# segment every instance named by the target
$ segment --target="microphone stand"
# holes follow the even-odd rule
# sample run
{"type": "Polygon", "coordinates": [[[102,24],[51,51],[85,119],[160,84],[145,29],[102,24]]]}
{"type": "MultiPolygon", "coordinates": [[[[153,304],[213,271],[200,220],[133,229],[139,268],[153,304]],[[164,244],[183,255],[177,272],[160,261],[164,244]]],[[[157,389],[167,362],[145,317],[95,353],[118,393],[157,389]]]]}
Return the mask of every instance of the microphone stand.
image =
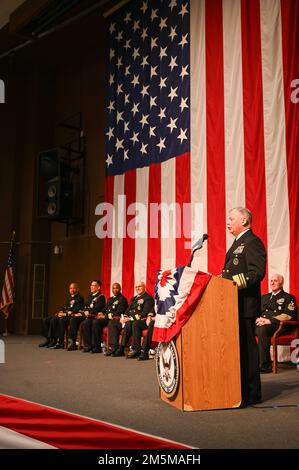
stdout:
{"type": "Polygon", "coordinates": [[[189,262],[187,266],[190,267],[192,267],[191,266],[195,252],[202,248],[204,241],[208,239],[208,235],[207,234],[203,234],[202,238],[199,239],[197,243],[193,246],[192,253],[189,262]]]}

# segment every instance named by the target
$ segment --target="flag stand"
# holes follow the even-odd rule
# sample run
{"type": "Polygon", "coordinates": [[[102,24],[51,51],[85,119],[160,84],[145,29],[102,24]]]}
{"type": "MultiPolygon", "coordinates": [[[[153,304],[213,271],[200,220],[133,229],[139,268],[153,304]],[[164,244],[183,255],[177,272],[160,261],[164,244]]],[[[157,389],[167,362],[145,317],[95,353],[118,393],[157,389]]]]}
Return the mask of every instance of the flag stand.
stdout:
{"type": "MultiPolygon", "coordinates": [[[[5,315],[3,319],[5,323],[4,324],[4,329],[3,333],[0,333],[0,336],[6,337],[9,336],[10,332],[9,334],[7,324],[8,319],[7,317],[6,319],[5,315]]],[[[2,311],[1,313],[3,313],[2,311]]]]}
{"type": "Polygon", "coordinates": [[[2,334],[3,337],[5,337],[9,336],[10,332],[9,334],[7,326],[7,320],[9,319],[5,319],[5,330],[2,334]]]}

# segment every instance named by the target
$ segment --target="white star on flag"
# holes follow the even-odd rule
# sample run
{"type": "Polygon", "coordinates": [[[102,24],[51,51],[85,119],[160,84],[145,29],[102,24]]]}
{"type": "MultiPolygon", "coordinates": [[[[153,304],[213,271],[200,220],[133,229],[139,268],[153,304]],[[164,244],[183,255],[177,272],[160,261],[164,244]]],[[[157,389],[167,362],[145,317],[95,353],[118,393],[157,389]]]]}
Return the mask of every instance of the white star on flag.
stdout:
{"type": "Polygon", "coordinates": [[[168,96],[171,100],[172,101],[175,97],[179,96],[177,94],[177,91],[178,87],[175,88],[171,87],[171,90],[168,96]]]}
{"type": "Polygon", "coordinates": [[[106,163],[108,167],[113,164],[113,160],[111,155],[108,154],[107,156],[106,163]]]}
{"type": "Polygon", "coordinates": [[[185,108],[189,108],[189,106],[187,104],[188,96],[187,98],[183,98],[182,96],[180,105],[181,111],[182,112],[185,108]]]}
{"type": "Polygon", "coordinates": [[[181,71],[180,75],[182,78],[183,79],[184,77],[189,75],[189,73],[187,71],[188,65],[182,67],[182,71],[181,71]]]}
{"type": "Polygon", "coordinates": [[[164,143],[166,139],[167,138],[160,138],[160,141],[158,145],[157,143],[157,147],[159,147],[159,151],[161,152],[164,147],[165,149],[165,145],[164,143]]]}
{"type": "Polygon", "coordinates": [[[113,132],[114,128],[109,128],[108,132],[105,134],[108,136],[108,140],[109,140],[114,136],[113,132]]]}
{"type": "Polygon", "coordinates": [[[183,130],[184,129],[180,129],[180,136],[179,134],[178,138],[181,142],[182,144],[183,140],[187,140],[187,135],[186,137],[187,129],[183,130]]]}
{"type": "Polygon", "coordinates": [[[169,67],[170,67],[172,72],[173,68],[178,66],[176,60],[177,60],[176,57],[171,57],[171,62],[170,60],[169,67]]]}
{"type": "Polygon", "coordinates": [[[182,15],[183,18],[185,14],[188,14],[187,4],[183,5],[182,4],[182,8],[180,12],[179,11],[179,15],[182,15]]]}
{"type": "Polygon", "coordinates": [[[149,115],[142,115],[142,119],[139,121],[142,125],[142,129],[143,128],[145,124],[149,124],[148,121],[148,119],[149,115]]]}
{"type": "Polygon", "coordinates": [[[116,149],[117,151],[122,148],[124,148],[123,145],[124,139],[119,140],[117,137],[116,142],[116,149]]]}
{"type": "Polygon", "coordinates": [[[133,105],[132,112],[134,117],[135,115],[135,114],[139,112],[139,108],[138,110],[140,103],[133,103],[133,105]]]}
{"type": "Polygon", "coordinates": [[[166,107],[162,108],[160,108],[160,113],[157,115],[160,117],[160,121],[161,120],[166,117],[165,113],[166,109],[166,107]]]}
{"type": "Polygon", "coordinates": [[[188,44],[187,37],[189,35],[185,34],[187,35],[183,35],[182,38],[182,39],[179,43],[180,47],[181,45],[183,49],[184,45],[188,44]]]}
{"type": "Polygon", "coordinates": [[[146,147],[149,145],[147,144],[142,143],[141,148],[140,150],[142,154],[146,154],[147,152],[146,147]]]}
{"type": "Polygon", "coordinates": [[[140,140],[138,138],[139,132],[134,132],[133,130],[133,136],[129,139],[132,140],[133,144],[133,145],[140,140]]]}
{"type": "Polygon", "coordinates": [[[170,117],[170,120],[168,125],[166,126],[170,128],[170,133],[172,133],[173,129],[177,128],[176,123],[176,122],[178,118],[173,119],[173,118],[170,117]]]}
{"type": "Polygon", "coordinates": [[[151,18],[152,22],[155,18],[159,18],[158,17],[157,13],[158,9],[154,10],[152,8],[151,18]]]}
{"type": "Polygon", "coordinates": [[[169,36],[171,39],[172,42],[177,35],[176,30],[176,25],[175,27],[171,27],[171,31],[169,35],[169,36]]]}

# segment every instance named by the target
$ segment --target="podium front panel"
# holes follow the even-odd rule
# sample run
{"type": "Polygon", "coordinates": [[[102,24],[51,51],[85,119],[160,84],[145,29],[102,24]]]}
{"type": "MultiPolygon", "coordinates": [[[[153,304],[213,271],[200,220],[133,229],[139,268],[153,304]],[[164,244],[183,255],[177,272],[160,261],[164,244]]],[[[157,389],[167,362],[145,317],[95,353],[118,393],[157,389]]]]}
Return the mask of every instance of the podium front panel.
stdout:
{"type": "Polygon", "coordinates": [[[177,340],[177,348],[180,366],[180,382],[177,395],[174,399],[168,400],[161,391],[161,398],[176,407],[187,411],[234,408],[239,407],[241,402],[240,360],[239,345],[238,312],[237,288],[231,281],[216,277],[212,277],[196,309],[183,328],[177,340]]]}

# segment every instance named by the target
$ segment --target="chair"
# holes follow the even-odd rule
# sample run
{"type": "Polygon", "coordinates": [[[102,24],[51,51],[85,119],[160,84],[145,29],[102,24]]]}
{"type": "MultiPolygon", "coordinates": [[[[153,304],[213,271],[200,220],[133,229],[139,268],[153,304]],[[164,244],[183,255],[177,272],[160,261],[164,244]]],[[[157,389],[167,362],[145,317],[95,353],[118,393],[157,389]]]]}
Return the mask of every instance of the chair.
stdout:
{"type": "MultiPolygon", "coordinates": [[[[78,349],[79,351],[82,347],[83,337],[83,333],[82,322],[79,326],[77,334],[77,337],[78,349]]],[[[68,343],[70,327],[70,324],[66,324],[65,328],[64,341],[64,349],[67,349],[68,347],[68,343]]]]}
{"type": "Polygon", "coordinates": [[[273,347],[273,361],[272,370],[275,374],[278,372],[277,367],[277,345],[291,345],[292,341],[298,338],[298,329],[299,321],[294,321],[288,320],[286,321],[280,321],[279,328],[275,332],[271,339],[271,343],[273,347]],[[289,325],[289,331],[285,334],[280,335],[280,332],[285,325],[289,325]]]}

